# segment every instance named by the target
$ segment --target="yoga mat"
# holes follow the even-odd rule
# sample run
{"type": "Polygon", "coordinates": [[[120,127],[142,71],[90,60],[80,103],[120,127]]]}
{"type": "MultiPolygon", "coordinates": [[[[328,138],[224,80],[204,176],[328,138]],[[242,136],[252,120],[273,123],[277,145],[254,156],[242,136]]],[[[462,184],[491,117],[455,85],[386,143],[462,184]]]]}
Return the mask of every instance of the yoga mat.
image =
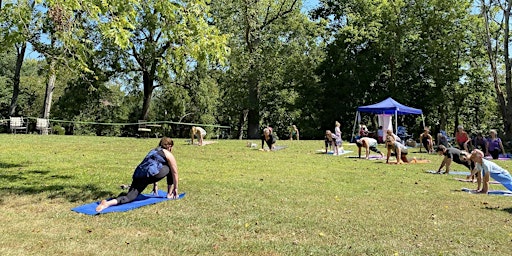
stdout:
{"type": "MultiPolygon", "coordinates": [[[[341,149],[338,151],[340,155],[346,154],[348,153],[352,153],[353,151],[348,150],[344,150],[343,154],[341,149]]],[[[322,154],[322,153],[325,154],[325,149],[319,149],[317,150],[316,151],[316,152],[322,154]]],[[[334,152],[333,150],[329,150],[328,152],[327,150],[327,154],[333,154],[334,152]]]]}
{"type": "Polygon", "coordinates": [[[112,206],[107,208],[100,212],[96,212],[96,208],[100,202],[96,202],[83,205],[70,209],[78,213],[82,213],[88,215],[93,215],[109,213],[114,212],[124,212],[148,205],[159,203],[164,201],[182,199],[186,193],[181,193],[177,199],[166,199],[167,192],[159,190],[158,195],[146,194],[140,194],[134,201],[125,204],[112,206]]]}
{"type": "MultiPolygon", "coordinates": [[[[454,171],[450,171],[449,174],[452,175],[467,175],[465,176],[472,174],[469,172],[454,171]]],[[[428,170],[427,172],[426,170],[426,173],[435,174],[444,174],[444,172],[439,173],[436,171],[432,170],[428,170]]]]}
{"type": "MultiPolygon", "coordinates": [[[[385,157],[381,157],[380,155],[370,155],[368,160],[380,160],[385,159],[385,157]]],[[[365,159],[365,155],[361,155],[361,158],[360,158],[357,156],[347,156],[347,158],[363,159],[365,159]]]]}
{"type": "MultiPolygon", "coordinates": [[[[504,190],[488,190],[488,194],[494,195],[511,196],[512,196],[512,191],[504,190]]],[[[478,194],[474,189],[464,188],[462,188],[461,191],[470,193],[471,194],[478,194]]]]}
{"type": "MultiPolygon", "coordinates": [[[[476,179],[472,181],[472,180],[458,178],[454,178],[455,180],[463,182],[468,182],[477,183],[477,180],[476,179]]],[[[489,184],[502,184],[497,181],[489,181],[489,184]]]]}
{"type": "MultiPolygon", "coordinates": [[[[346,154],[351,153],[354,151],[344,150],[342,153],[341,151],[340,149],[337,156],[338,156],[346,154]]],[[[327,154],[332,155],[334,154],[334,151],[328,151],[327,154]]]]}
{"type": "Polygon", "coordinates": [[[287,148],[287,146],[274,146],[274,150],[273,148],[272,151],[276,151],[281,150],[287,148]]]}

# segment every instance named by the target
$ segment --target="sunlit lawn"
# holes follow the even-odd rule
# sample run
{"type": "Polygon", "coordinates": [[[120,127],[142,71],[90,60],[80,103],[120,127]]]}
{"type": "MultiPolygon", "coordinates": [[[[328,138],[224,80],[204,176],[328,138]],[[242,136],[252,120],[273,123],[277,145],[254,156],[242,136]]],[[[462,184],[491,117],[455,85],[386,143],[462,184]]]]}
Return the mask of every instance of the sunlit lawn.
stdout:
{"type": "MultiPolygon", "coordinates": [[[[151,148],[158,144],[158,139],[98,137],[18,135],[0,134],[0,217],[2,225],[0,235],[0,255],[276,255],[510,255],[512,246],[512,197],[469,194],[457,191],[464,187],[476,187],[476,185],[454,181],[455,175],[426,175],[425,170],[437,169],[442,157],[413,151],[410,155],[433,160],[428,164],[388,165],[379,160],[373,161],[319,154],[315,151],[323,148],[323,141],[278,141],[288,148],[276,152],[262,152],[246,147],[247,141],[224,140],[202,147],[186,145],[184,139],[176,139],[175,154],[178,162],[180,178],[180,192],[187,192],[185,199],[165,202],[126,212],[89,216],[70,211],[73,207],[117,195],[122,191],[118,185],[129,183],[134,168],[151,148]]],[[[512,161],[499,161],[501,166],[512,170],[512,161]]],[[[346,150],[357,151],[354,145],[345,145],[346,150]]],[[[453,166],[455,170],[466,171],[460,166],[453,166]]],[[[165,181],[160,181],[160,188],[165,188],[165,181]]],[[[496,184],[492,189],[505,189],[496,184]]]]}

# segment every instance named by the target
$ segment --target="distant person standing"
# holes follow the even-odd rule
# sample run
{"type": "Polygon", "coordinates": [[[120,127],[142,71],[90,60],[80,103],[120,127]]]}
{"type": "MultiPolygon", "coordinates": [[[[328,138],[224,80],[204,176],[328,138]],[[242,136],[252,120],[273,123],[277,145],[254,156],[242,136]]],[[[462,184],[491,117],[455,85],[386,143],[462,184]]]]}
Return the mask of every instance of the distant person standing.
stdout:
{"type": "Polygon", "coordinates": [[[493,159],[498,159],[500,154],[505,154],[505,151],[501,140],[497,135],[497,131],[493,129],[491,129],[489,135],[490,133],[490,136],[487,141],[487,149],[486,147],[487,154],[491,155],[493,159]]]}
{"type": "Polygon", "coordinates": [[[339,144],[337,146],[339,151],[340,149],[342,153],[344,152],[343,147],[342,135],[340,127],[341,125],[337,120],[335,123],[335,134],[337,138],[337,141],[339,141],[339,144]]]}

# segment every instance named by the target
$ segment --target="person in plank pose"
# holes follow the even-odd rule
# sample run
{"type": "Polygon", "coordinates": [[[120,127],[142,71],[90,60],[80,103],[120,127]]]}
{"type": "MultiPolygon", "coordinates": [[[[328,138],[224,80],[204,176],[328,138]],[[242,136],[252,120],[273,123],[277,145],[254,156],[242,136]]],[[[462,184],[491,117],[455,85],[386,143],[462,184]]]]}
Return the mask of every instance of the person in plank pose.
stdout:
{"type": "Polygon", "coordinates": [[[489,189],[488,187],[489,179],[490,177],[502,184],[506,188],[512,192],[512,177],[508,171],[501,167],[497,164],[491,161],[484,158],[484,153],[480,150],[476,149],[472,151],[470,159],[475,162],[475,167],[469,176],[476,175],[477,179],[477,193],[487,193],[489,189]],[[483,184],[481,189],[480,189],[482,181],[483,178],[483,184]]]}
{"type": "Polygon", "coordinates": [[[149,184],[153,184],[153,193],[158,194],[157,182],[166,177],[167,179],[167,198],[172,199],[178,198],[178,168],[175,158],[172,153],[172,148],[174,144],[173,139],[164,136],[160,141],[158,147],[151,150],[136,168],[132,176],[132,181],[128,193],[124,196],[120,196],[114,199],[108,200],[102,200],[96,208],[96,212],[100,212],[105,209],[111,206],[116,205],[129,203],[136,199],[138,195],[142,193],[149,184]]]}
{"type": "Polygon", "coordinates": [[[359,158],[361,158],[361,150],[363,146],[366,150],[366,155],[365,159],[369,159],[369,154],[370,150],[379,154],[380,154],[381,158],[385,156],[383,154],[377,147],[378,143],[375,139],[367,137],[364,137],[357,140],[356,139],[356,144],[358,148],[359,158]]]}
{"type": "Polygon", "coordinates": [[[471,172],[474,168],[475,164],[470,159],[471,154],[468,153],[464,151],[462,151],[456,148],[447,148],[443,145],[439,145],[437,149],[437,153],[444,156],[443,160],[438,170],[438,173],[441,173],[442,167],[446,167],[444,174],[448,174],[450,170],[450,166],[452,162],[452,161],[458,164],[460,164],[466,166],[471,172]]]}

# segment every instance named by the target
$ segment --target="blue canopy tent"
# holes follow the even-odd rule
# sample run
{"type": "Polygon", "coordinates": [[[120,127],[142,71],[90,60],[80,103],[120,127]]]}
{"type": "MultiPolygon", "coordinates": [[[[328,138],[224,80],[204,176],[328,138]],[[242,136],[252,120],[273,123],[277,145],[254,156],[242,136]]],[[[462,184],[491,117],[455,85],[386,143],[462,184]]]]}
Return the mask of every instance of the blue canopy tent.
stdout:
{"type": "Polygon", "coordinates": [[[394,129],[397,134],[398,127],[397,116],[399,115],[414,114],[421,115],[424,127],[425,127],[425,123],[423,115],[422,110],[406,106],[400,103],[390,97],[378,103],[370,105],[358,107],[356,114],[351,141],[353,140],[357,122],[360,113],[371,113],[378,114],[395,115],[395,122],[394,129]]]}

